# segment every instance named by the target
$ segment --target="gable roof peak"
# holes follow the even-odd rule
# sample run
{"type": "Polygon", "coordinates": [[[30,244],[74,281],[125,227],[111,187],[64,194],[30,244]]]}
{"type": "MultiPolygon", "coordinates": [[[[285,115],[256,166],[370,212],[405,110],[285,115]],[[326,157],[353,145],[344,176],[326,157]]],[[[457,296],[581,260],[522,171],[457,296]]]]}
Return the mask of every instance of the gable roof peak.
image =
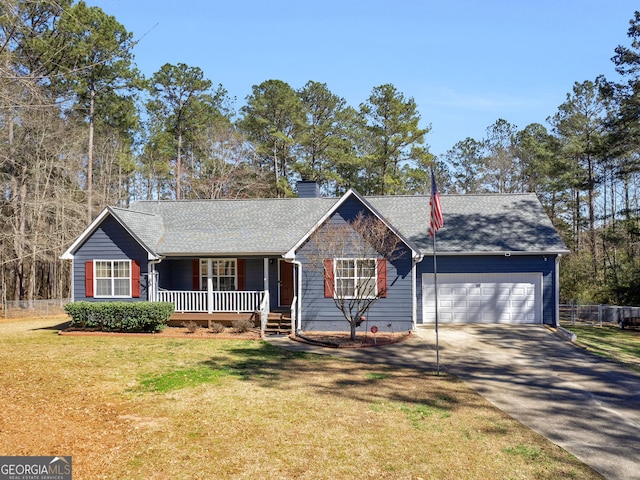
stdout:
{"type": "Polygon", "coordinates": [[[328,218],[332,215],[351,197],[355,198],[368,210],[377,218],[384,223],[386,227],[404,243],[412,252],[412,256],[416,259],[422,259],[422,254],[414,245],[410,240],[403,235],[373,207],[371,203],[363,196],[353,188],[349,188],[316,223],[304,236],[300,238],[292,248],[282,256],[286,259],[295,259],[295,253],[302,244],[309,239],[312,234],[326,222],[328,218]]]}

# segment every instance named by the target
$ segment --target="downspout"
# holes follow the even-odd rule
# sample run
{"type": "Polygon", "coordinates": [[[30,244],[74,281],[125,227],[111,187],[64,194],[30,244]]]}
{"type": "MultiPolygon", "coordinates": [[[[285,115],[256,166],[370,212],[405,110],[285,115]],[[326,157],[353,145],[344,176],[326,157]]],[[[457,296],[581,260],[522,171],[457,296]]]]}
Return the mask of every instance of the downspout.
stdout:
{"type": "MultiPolygon", "coordinates": [[[[74,286],[75,280],[75,255],[74,255],[71,260],[71,283],[70,294],[71,302],[75,302],[75,290],[74,286]]],[[[6,314],[6,309],[5,312],[6,314]]]]}
{"type": "Polygon", "coordinates": [[[163,257],[159,256],[154,259],[149,260],[148,265],[148,284],[149,280],[151,274],[153,279],[152,281],[153,285],[152,294],[153,299],[148,299],[148,301],[156,302],[158,299],[158,278],[157,278],[155,266],[163,261],[163,257]]]}
{"type": "Polygon", "coordinates": [[[412,257],[412,330],[415,332],[417,328],[417,264],[423,260],[423,255],[418,255],[412,257]]]}
{"type": "Polygon", "coordinates": [[[415,332],[417,327],[417,296],[416,273],[416,261],[414,257],[412,260],[412,267],[411,271],[412,279],[412,331],[415,332]]]}
{"type": "Polygon", "coordinates": [[[559,269],[559,265],[561,254],[558,254],[555,259],[555,312],[554,327],[559,327],[559,320],[560,286],[559,269]]]}

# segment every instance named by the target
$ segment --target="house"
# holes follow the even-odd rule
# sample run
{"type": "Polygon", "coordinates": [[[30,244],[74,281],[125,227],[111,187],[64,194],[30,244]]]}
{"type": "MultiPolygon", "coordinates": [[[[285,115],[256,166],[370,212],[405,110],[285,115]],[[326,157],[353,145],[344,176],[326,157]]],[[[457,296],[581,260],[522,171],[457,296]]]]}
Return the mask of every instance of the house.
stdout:
{"type": "Polygon", "coordinates": [[[558,260],[568,251],[534,194],[447,195],[441,197],[445,223],[436,236],[437,275],[434,275],[434,240],[429,234],[430,197],[426,196],[363,196],[351,189],[339,198],[322,198],[316,183],[302,182],[298,185],[299,198],[275,199],[139,201],[126,208],[106,207],[61,257],[72,261],[72,300],[171,301],[175,306],[174,320],[228,320],[237,316],[259,317],[263,328],[274,315],[284,320],[288,330],[317,331],[344,331],[350,327],[333,302],[334,289],[326,281],[354,284],[359,278],[333,278],[337,261],[351,262],[347,275],[358,276],[355,262],[375,260],[377,284],[372,294],[382,296],[367,313],[367,325],[393,331],[409,330],[435,321],[435,281],[438,287],[438,321],[442,323],[516,323],[557,325],[559,289],[558,260]],[[329,275],[319,275],[309,259],[310,237],[328,222],[344,224],[360,212],[378,217],[399,240],[404,254],[398,259],[327,259],[329,275]]]}

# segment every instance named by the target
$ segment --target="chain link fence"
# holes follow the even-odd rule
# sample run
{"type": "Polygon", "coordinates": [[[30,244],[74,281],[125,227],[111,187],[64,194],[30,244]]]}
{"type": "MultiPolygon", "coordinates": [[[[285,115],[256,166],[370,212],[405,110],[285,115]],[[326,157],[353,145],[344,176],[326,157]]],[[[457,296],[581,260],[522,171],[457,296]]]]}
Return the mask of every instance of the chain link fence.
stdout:
{"type": "Polygon", "coordinates": [[[42,317],[46,316],[64,314],[64,305],[72,300],[67,298],[67,299],[34,300],[12,301],[3,301],[0,305],[0,318],[15,318],[38,317],[42,317]]]}
{"type": "Polygon", "coordinates": [[[629,326],[640,326],[640,307],[625,306],[595,305],[560,304],[560,323],[567,325],[575,325],[618,326],[622,328],[629,326]]]}

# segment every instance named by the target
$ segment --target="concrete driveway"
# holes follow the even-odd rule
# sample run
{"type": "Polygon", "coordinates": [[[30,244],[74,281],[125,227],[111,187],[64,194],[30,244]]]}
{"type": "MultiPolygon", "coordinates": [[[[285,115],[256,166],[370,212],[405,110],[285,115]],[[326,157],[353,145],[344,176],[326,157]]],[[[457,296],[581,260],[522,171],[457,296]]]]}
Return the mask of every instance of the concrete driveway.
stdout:
{"type": "MultiPolygon", "coordinates": [[[[640,479],[640,375],[589,353],[562,339],[556,334],[541,326],[487,325],[446,326],[439,327],[440,362],[442,367],[470,385],[480,394],[502,410],[571,453],[609,479],[640,479]]],[[[431,345],[435,346],[435,332],[433,328],[420,330],[419,335],[431,345]]]]}
{"type": "MultiPolygon", "coordinates": [[[[542,326],[488,325],[466,325],[462,326],[440,325],[439,333],[440,368],[457,376],[500,409],[568,451],[609,479],[631,480],[640,478],[640,375],[584,351],[542,326]]],[[[418,335],[406,342],[394,345],[369,349],[330,349],[302,344],[283,337],[272,337],[272,343],[291,349],[351,358],[358,361],[387,363],[433,371],[436,367],[434,327],[418,329],[418,335]]]]}

